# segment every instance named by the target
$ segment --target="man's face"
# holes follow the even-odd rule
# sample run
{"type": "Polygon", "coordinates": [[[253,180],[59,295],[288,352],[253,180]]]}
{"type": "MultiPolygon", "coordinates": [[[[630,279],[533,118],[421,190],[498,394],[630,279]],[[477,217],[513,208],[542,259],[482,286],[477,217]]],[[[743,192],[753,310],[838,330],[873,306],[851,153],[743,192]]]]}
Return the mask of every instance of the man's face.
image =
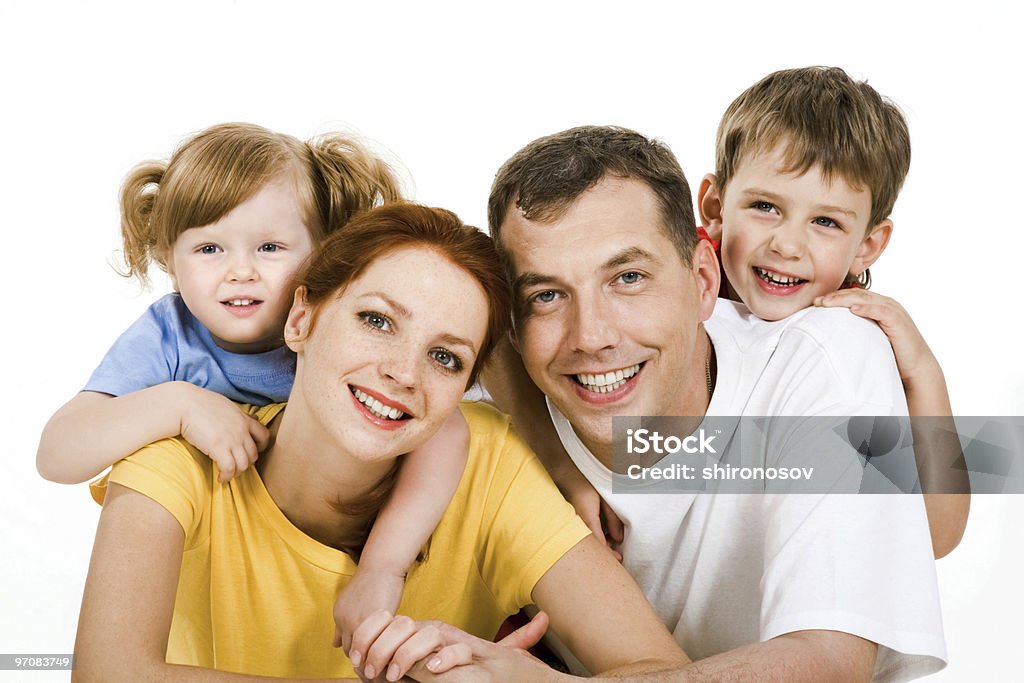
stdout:
{"type": "Polygon", "coordinates": [[[704,370],[709,346],[701,324],[711,314],[718,285],[716,260],[706,241],[698,246],[693,265],[685,263],[664,231],[656,197],[644,182],[607,177],[582,195],[560,218],[546,224],[527,220],[513,206],[502,225],[502,241],[512,258],[516,274],[516,338],[530,377],[568,418],[586,445],[607,464],[610,460],[613,415],[676,415],[701,414],[706,405],[704,370]]]}

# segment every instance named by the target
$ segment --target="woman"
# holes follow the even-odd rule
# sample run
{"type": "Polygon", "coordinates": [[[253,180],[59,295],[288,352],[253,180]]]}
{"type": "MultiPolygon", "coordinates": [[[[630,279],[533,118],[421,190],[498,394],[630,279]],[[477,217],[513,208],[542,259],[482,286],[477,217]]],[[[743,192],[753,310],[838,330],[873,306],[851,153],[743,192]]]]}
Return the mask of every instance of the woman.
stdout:
{"type": "MultiPolygon", "coordinates": [[[[223,672],[312,678],[353,676],[352,664],[332,644],[331,600],[350,578],[374,515],[386,499],[400,456],[427,440],[457,406],[509,319],[509,294],[489,238],[445,211],[410,205],[393,205],[368,212],[326,241],[297,289],[285,330],[286,343],[297,353],[296,377],[289,402],[249,411],[270,429],[272,442],[253,468],[222,485],[211,461],[178,438],[155,443],[116,465],[111,473],[84,596],[76,646],[78,678],[222,680],[223,672]]],[[[472,436],[468,467],[422,561],[410,572],[399,612],[415,620],[438,619],[484,639],[493,636],[504,617],[533,602],[550,614],[552,627],[591,671],[620,669],[642,659],[649,668],[666,668],[686,661],[631,579],[595,541],[500,414],[483,405],[463,405],[472,436]]],[[[451,642],[453,631],[398,618],[376,630],[377,642],[358,662],[367,678],[382,673],[382,648],[389,652],[399,645],[408,664],[451,642]]],[[[511,665],[536,667],[534,660],[513,655],[511,665]]]]}

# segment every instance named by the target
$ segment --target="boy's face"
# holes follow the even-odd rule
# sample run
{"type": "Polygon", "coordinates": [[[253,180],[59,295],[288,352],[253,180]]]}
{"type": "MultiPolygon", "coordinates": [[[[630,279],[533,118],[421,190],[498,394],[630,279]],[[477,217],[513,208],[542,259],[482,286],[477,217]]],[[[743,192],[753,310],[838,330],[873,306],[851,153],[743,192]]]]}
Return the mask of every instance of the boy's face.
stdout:
{"type": "Polygon", "coordinates": [[[811,305],[816,297],[837,291],[849,274],[859,274],[875,260],[887,242],[892,223],[885,221],[868,234],[872,197],[867,189],[857,189],[839,176],[827,180],[818,165],[803,174],[784,172],[783,148],[777,147],[769,153],[745,157],[722,194],[713,182],[702,185],[700,199],[702,216],[710,223],[720,221],[722,241],[721,256],[732,298],[741,299],[757,317],[767,320],[781,319],[811,305]]]}

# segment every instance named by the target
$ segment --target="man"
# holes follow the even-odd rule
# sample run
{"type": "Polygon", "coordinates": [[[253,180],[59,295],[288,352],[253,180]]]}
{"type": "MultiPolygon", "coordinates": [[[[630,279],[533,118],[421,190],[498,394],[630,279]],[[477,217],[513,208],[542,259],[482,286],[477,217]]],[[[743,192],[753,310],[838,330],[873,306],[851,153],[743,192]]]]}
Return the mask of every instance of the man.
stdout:
{"type": "MultiPolygon", "coordinates": [[[[679,494],[631,495],[612,491],[612,416],[906,415],[906,405],[889,344],[878,329],[845,311],[808,309],[776,324],[755,319],[740,305],[717,300],[720,267],[710,243],[697,240],[688,185],[669,149],[630,130],[607,127],[582,127],[539,139],[512,157],[498,172],[489,201],[489,225],[514,277],[516,304],[515,342],[532,381],[546,394],[560,441],[574,462],[626,525],[622,560],[686,652],[697,661],[679,677],[749,680],[892,680],[928,674],[942,667],[945,657],[934,565],[923,504],[918,496],[679,494]],[[878,374],[883,381],[861,381],[878,374]]],[[[525,427],[530,421],[529,399],[499,401],[525,427]]]]}

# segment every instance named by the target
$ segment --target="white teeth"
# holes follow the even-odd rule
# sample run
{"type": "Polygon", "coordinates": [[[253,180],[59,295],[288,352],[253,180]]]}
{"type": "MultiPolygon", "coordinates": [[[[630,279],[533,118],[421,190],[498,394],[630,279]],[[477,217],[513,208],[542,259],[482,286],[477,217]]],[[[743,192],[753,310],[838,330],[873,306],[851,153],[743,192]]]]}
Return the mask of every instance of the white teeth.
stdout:
{"type": "Polygon", "coordinates": [[[229,305],[236,306],[246,306],[256,302],[255,300],[247,299],[234,299],[227,302],[229,305]]]}
{"type": "Polygon", "coordinates": [[[641,365],[637,364],[630,367],[601,374],[581,374],[575,375],[576,380],[588,390],[597,393],[607,393],[621,387],[625,382],[639,371],[641,365]]]}
{"type": "Polygon", "coordinates": [[[772,284],[783,286],[792,286],[804,282],[802,279],[794,277],[781,275],[759,267],[754,267],[755,273],[762,279],[772,284]]]}
{"type": "Polygon", "coordinates": [[[352,390],[357,399],[373,414],[383,419],[397,420],[405,416],[405,413],[395,408],[386,406],[381,402],[358,389],[353,388],[352,390]]]}

